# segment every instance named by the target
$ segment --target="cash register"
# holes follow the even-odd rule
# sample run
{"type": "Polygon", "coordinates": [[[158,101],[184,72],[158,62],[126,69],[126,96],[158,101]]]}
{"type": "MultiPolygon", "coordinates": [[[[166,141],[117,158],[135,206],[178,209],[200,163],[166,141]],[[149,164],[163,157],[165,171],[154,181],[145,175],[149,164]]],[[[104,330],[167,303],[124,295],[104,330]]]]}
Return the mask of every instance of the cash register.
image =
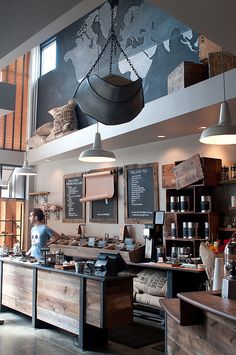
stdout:
{"type": "Polygon", "coordinates": [[[127,270],[127,266],[124,260],[119,253],[113,253],[109,252],[109,253],[104,252],[100,252],[96,261],[94,265],[94,275],[99,277],[112,276],[117,276],[118,272],[125,270],[127,270]]]}

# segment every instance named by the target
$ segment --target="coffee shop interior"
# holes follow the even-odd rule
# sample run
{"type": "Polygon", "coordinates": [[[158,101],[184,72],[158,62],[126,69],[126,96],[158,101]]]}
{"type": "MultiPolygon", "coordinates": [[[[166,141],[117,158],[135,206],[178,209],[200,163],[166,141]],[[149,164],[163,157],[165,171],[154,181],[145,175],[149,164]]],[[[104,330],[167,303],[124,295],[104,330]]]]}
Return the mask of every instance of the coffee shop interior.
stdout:
{"type": "Polygon", "coordinates": [[[136,0],[48,0],[35,4],[28,0],[20,1],[10,0],[1,4],[0,88],[0,298],[1,313],[0,354],[76,354],[80,353],[123,354],[235,354],[236,340],[236,91],[235,1],[207,1],[136,0]],[[29,216],[35,208],[43,210],[45,224],[52,230],[45,245],[40,244],[40,237],[31,231],[29,216]],[[27,253],[33,245],[40,246],[40,257],[27,253]]]}

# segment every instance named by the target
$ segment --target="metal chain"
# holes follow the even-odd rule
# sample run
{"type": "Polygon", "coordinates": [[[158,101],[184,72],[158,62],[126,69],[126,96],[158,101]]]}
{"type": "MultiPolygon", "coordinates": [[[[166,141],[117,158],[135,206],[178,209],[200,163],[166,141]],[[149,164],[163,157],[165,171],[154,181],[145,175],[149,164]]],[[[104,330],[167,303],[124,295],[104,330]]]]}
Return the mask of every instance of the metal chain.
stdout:
{"type": "MultiPolygon", "coordinates": [[[[134,67],[131,61],[128,57],[118,41],[114,28],[114,6],[118,4],[118,2],[114,1],[107,1],[110,3],[111,9],[111,31],[110,35],[107,40],[107,41],[104,46],[97,58],[95,62],[92,66],[88,72],[85,77],[88,77],[94,70],[96,66],[99,62],[110,42],[111,42],[110,58],[109,71],[110,75],[112,73],[112,69],[113,57],[114,51],[116,55],[117,47],[118,47],[128,63],[131,68],[137,77],[140,78],[140,77],[137,71],[134,67]]],[[[80,84],[80,83],[79,84],[73,96],[74,98],[79,88],[80,84]]]]}

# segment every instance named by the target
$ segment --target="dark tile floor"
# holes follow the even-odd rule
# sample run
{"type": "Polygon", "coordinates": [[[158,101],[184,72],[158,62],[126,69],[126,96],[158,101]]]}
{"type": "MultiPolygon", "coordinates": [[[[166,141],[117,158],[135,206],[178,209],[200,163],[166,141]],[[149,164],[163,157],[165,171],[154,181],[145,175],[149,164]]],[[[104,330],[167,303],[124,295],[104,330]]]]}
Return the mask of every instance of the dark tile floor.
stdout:
{"type": "MultiPolygon", "coordinates": [[[[56,328],[50,329],[34,329],[31,325],[31,319],[17,313],[9,312],[2,312],[0,318],[4,320],[4,324],[0,326],[0,355],[68,355],[84,353],[85,354],[120,354],[137,355],[141,354],[150,355],[163,355],[164,352],[154,349],[153,349],[157,344],[153,344],[140,348],[136,349],[113,342],[109,341],[107,348],[95,351],[87,351],[81,352],[76,346],[76,336],[66,332],[61,331],[56,328]]],[[[162,343],[158,343],[158,347],[162,343]]]]}

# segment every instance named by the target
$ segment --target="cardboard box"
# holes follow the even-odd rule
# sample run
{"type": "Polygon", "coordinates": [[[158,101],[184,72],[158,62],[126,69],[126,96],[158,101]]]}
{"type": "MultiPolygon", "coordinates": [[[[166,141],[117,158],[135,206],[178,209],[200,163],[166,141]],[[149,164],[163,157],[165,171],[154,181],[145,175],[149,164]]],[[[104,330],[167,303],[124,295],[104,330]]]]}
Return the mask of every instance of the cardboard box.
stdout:
{"type": "Polygon", "coordinates": [[[207,64],[202,64],[185,61],[184,61],[173,71],[169,74],[168,79],[168,94],[170,94],[177,91],[181,89],[195,84],[208,78],[208,68],[207,64]]]}

